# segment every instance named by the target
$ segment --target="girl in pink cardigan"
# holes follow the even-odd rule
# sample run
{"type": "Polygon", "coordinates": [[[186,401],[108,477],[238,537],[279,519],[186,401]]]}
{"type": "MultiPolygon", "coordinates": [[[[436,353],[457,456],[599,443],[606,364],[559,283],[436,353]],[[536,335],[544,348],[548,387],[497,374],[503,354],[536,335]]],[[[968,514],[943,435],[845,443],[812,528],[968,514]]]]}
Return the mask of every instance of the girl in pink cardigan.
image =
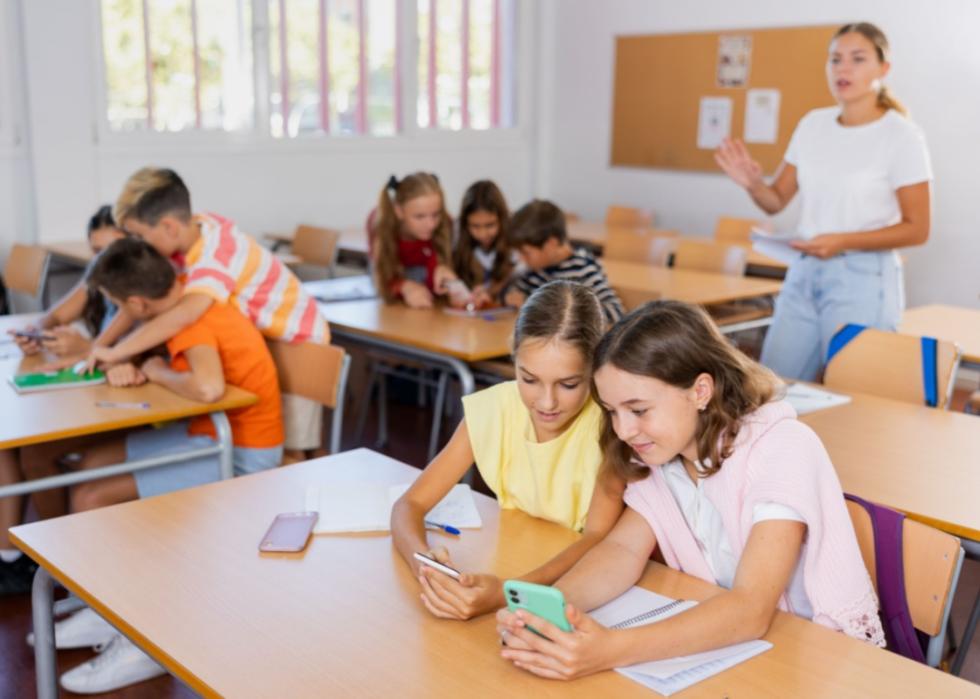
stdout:
{"type": "Polygon", "coordinates": [[[567,679],[640,662],[695,653],[761,637],[766,633],[778,608],[883,647],[884,639],[872,583],[863,563],[836,473],[819,438],[797,419],[792,406],[776,397],[777,377],[731,347],[703,310],[677,301],[650,302],[619,321],[600,342],[594,358],[594,392],[605,413],[601,440],[608,466],[629,482],[624,498],[628,507],[613,530],[556,583],[569,602],[565,612],[574,629],[570,634],[526,613],[498,612],[498,627],[505,644],[501,654],[521,668],[546,677],[567,679]],[[718,585],[726,590],[683,613],[654,624],[617,631],[605,628],[580,611],[596,608],[624,592],[640,579],[652,551],[658,546],[668,565],[718,585]],[[542,631],[547,639],[527,631],[525,622],[542,631]]]}

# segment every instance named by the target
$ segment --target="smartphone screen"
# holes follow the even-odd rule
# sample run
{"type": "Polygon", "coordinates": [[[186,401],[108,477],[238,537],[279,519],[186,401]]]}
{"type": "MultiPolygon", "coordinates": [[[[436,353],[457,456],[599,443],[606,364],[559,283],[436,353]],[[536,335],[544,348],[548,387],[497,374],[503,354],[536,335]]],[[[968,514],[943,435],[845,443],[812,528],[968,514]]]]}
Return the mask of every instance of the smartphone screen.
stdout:
{"type": "Polygon", "coordinates": [[[313,528],[318,518],[318,512],[297,512],[293,513],[284,513],[276,516],[260,543],[259,550],[265,552],[298,552],[304,549],[310,537],[313,528]]]}

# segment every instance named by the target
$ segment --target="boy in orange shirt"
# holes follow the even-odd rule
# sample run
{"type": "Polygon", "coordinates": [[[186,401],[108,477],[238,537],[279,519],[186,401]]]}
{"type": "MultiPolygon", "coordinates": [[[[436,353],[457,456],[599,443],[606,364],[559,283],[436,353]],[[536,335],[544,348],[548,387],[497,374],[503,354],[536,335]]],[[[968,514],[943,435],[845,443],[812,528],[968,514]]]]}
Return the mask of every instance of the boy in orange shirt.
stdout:
{"type": "MultiPolygon", "coordinates": [[[[110,368],[106,377],[113,386],[133,386],[153,381],[188,399],[214,403],[224,395],[226,384],[233,384],[259,396],[257,404],[227,412],[232,434],[235,475],[273,468],[281,462],[283,434],[279,387],[275,366],[261,333],[233,305],[212,303],[198,319],[167,340],[170,363],[156,355],[139,364],[125,363],[110,368]]],[[[116,241],[101,254],[90,271],[88,281],[133,318],[148,321],[169,312],[186,296],[171,263],[147,243],[130,237],[116,241]]],[[[106,648],[93,659],[65,673],[60,680],[63,688],[80,693],[104,692],[164,674],[165,670],[87,608],[56,625],[55,636],[58,648],[100,644],[106,648]]],[[[86,510],[208,483],[219,479],[218,456],[210,456],[75,485],[71,487],[72,511],[86,510]]],[[[213,445],[217,437],[210,416],[201,416],[155,429],[136,430],[83,449],[82,469],[167,455],[213,445]]]]}
{"type": "MultiPolygon", "coordinates": [[[[329,330],[312,297],[305,292],[296,276],[271,252],[240,231],[233,222],[215,214],[192,214],[190,192],[175,171],[161,168],[145,168],[131,175],[116,203],[115,214],[119,228],[150,243],[162,255],[171,259],[185,278],[184,293],[177,304],[110,347],[132,327],[134,319],[123,311],[98,338],[89,360],[92,366],[98,360],[112,365],[160,345],[197,320],[213,305],[228,303],[238,308],[267,338],[294,343],[306,342],[329,343],[329,330]]],[[[322,406],[311,400],[287,394],[282,398],[286,433],[285,446],[295,458],[321,448],[322,406]]]]}

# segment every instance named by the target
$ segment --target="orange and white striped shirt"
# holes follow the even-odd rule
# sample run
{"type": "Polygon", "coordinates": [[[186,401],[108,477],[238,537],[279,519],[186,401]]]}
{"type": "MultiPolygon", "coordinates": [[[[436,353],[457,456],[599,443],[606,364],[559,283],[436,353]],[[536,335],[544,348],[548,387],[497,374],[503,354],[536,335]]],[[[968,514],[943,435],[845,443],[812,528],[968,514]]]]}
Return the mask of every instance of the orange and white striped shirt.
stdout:
{"type": "Polygon", "coordinates": [[[195,220],[199,223],[201,236],[187,252],[183,261],[186,293],[204,293],[220,303],[233,302],[267,338],[297,343],[309,341],[319,343],[329,343],[329,330],[317,307],[316,302],[303,288],[296,276],[274,255],[250,236],[241,232],[231,220],[210,213],[196,215],[195,220]]]}

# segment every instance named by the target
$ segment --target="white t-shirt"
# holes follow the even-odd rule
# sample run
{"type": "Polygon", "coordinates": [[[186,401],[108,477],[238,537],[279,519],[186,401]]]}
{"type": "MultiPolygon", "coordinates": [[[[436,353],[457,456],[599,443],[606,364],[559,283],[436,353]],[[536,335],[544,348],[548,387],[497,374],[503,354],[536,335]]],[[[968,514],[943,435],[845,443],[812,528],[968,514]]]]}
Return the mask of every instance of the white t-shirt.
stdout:
{"type": "MultiPolygon", "coordinates": [[[[706,560],[719,585],[731,590],[738,563],[730,545],[721,515],[704,493],[704,480],[693,481],[678,458],[661,467],[666,482],[706,560]]],[[[793,613],[804,618],[813,619],[813,609],[805,590],[803,572],[806,548],[805,542],[787,590],[788,601],[793,613]]],[[[774,502],[756,504],[753,511],[753,524],[769,520],[788,520],[806,522],[794,508],[774,502]]]]}
{"type": "Polygon", "coordinates": [[[877,120],[864,125],[845,127],[838,122],[839,106],[813,110],[800,119],[783,159],[797,168],[797,179],[802,199],[802,209],[798,233],[807,240],[823,233],[842,233],[872,230],[892,225],[902,220],[896,192],[898,188],[934,179],[924,137],[918,126],[894,110],[889,110],[877,120]]]}

